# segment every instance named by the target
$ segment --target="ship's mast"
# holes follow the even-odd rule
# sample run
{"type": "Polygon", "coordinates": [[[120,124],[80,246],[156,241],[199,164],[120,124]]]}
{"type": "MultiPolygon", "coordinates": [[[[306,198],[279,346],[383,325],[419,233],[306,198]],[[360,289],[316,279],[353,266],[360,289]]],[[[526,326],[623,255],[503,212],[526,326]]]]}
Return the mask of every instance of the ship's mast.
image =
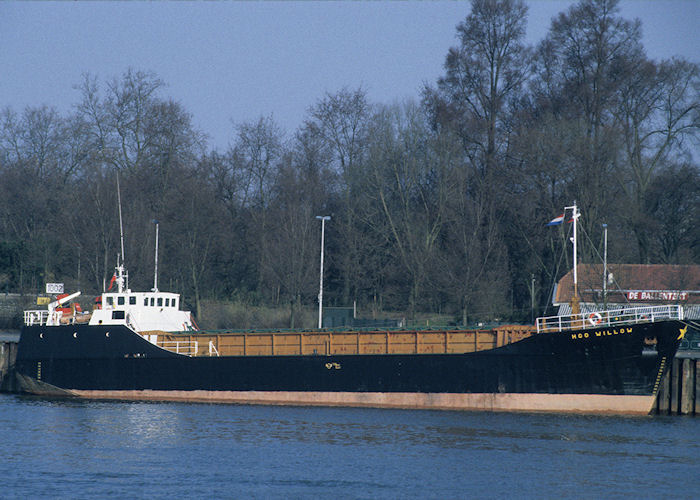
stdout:
{"type": "Polygon", "coordinates": [[[604,309],[607,309],[607,283],[608,279],[607,262],[607,239],[608,233],[607,228],[607,224],[603,224],[602,226],[604,230],[604,262],[603,285],[603,301],[604,309]]]}
{"type": "Polygon", "coordinates": [[[158,286],[157,282],[158,274],[158,246],[159,224],[159,220],[154,220],[156,228],[155,237],[155,252],[154,275],[154,282],[153,291],[158,293],[158,286]]]}
{"type": "Polygon", "coordinates": [[[573,267],[574,289],[574,294],[571,301],[572,314],[580,314],[579,304],[577,270],[577,222],[581,212],[578,209],[575,200],[573,205],[565,208],[565,210],[572,210],[573,234],[572,242],[573,244],[573,267]]]}
{"type": "Polygon", "coordinates": [[[120,189],[118,173],[117,174],[117,184],[118,204],[119,216],[120,234],[121,254],[117,257],[116,276],[116,280],[118,287],[118,293],[123,293],[125,289],[128,289],[128,276],[125,271],[124,266],[124,238],[122,214],[122,207],[120,193],[120,189]]]}

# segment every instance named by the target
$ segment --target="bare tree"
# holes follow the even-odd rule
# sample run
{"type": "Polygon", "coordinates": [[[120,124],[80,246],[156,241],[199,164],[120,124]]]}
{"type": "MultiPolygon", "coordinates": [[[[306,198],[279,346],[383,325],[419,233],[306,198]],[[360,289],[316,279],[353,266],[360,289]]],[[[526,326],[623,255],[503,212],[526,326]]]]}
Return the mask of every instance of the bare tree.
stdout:
{"type": "MultiPolygon", "coordinates": [[[[510,152],[513,128],[509,122],[514,102],[521,98],[523,85],[528,77],[531,51],[524,41],[528,7],[523,2],[515,0],[473,0],[470,15],[456,27],[461,45],[450,49],[445,61],[445,75],[438,80],[436,88],[426,88],[423,93],[423,101],[430,115],[435,130],[442,134],[444,143],[450,143],[455,136],[459,138],[463,152],[460,168],[450,173],[452,190],[446,210],[450,215],[445,227],[445,252],[441,253],[444,266],[452,266],[442,273],[442,284],[460,297],[463,322],[467,319],[467,309],[474,306],[479,297],[484,297],[484,290],[508,289],[502,280],[507,280],[507,273],[492,273],[493,269],[507,269],[507,255],[497,250],[503,245],[500,228],[503,215],[507,210],[506,198],[512,183],[510,152]],[[477,283],[490,283],[480,290],[477,283]]],[[[500,306],[501,301],[493,298],[483,303],[500,306]]]]}
{"type": "Polygon", "coordinates": [[[649,228],[650,238],[650,246],[657,246],[661,262],[673,264],[697,263],[700,241],[700,172],[696,165],[686,163],[682,165],[673,165],[664,168],[654,178],[648,188],[645,199],[645,211],[653,217],[654,224],[649,228]]]}
{"type": "Polygon", "coordinates": [[[341,296],[343,303],[347,304],[356,297],[360,286],[357,278],[362,272],[361,256],[365,242],[359,220],[358,212],[362,197],[362,164],[366,155],[369,129],[368,124],[371,117],[371,108],[364,90],[360,88],[353,91],[344,88],[334,94],[327,94],[309,110],[310,118],[305,124],[306,133],[313,134],[321,138],[333,156],[335,169],[338,177],[337,188],[341,194],[338,206],[338,212],[334,214],[334,230],[342,243],[343,251],[337,262],[341,273],[343,285],[341,296]]]}
{"type": "Polygon", "coordinates": [[[317,273],[316,264],[318,233],[314,209],[317,204],[313,193],[319,188],[309,176],[309,170],[293,163],[289,154],[284,162],[276,179],[274,200],[272,204],[270,226],[268,233],[268,257],[265,263],[265,269],[271,283],[276,284],[289,305],[290,311],[289,327],[296,327],[297,313],[301,309],[302,299],[314,296],[317,273]]]}
{"type": "Polygon", "coordinates": [[[449,117],[460,133],[470,162],[482,177],[491,176],[496,166],[498,153],[505,145],[503,122],[507,101],[517,95],[528,75],[529,49],[524,43],[528,7],[520,0],[473,0],[471,14],[456,27],[461,44],[449,50],[445,63],[446,74],[438,80],[437,90],[427,88],[424,94],[425,102],[432,111],[434,120],[449,117]],[[439,109],[447,107],[448,111],[441,118],[439,109]]]}
{"type": "Polygon", "coordinates": [[[630,61],[640,61],[642,53],[640,21],[629,21],[619,17],[618,0],[582,0],[553,19],[549,33],[538,48],[538,89],[544,92],[554,115],[567,123],[578,127],[582,146],[579,158],[573,158],[574,190],[569,196],[576,199],[586,215],[582,222],[590,233],[599,224],[601,211],[607,211],[615,195],[616,187],[614,171],[618,155],[619,137],[614,121],[614,113],[618,105],[619,74],[630,61]]]}
{"type": "Polygon", "coordinates": [[[700,98],[697,90],[700,86],[700,69],[697,64],[675,59],[658,64],[648,61],[631,61],[622,77],[623,82],[619,89],[619,105],[615,113],[624,142],[624,175],[621,179],[628,203],[627,217],[634,230],[638,245],[640,262],[647,262],[650,257],[650,231],[647,193],[658,171],[671,161],[677,160],[679,153],[683,153],[684,142],[688,143],[697,140],[700,124],[696,119],[700,109],[700,98]]]}
{"type": "Polygon", "coordinates": [[[386,107],[376,116],[369,163],[371,194],[378,208],[378,217],[370,217],[369,221],[378,237],[383,235],[393,256],[400,264],[400,268],[410,276],[408,300],[410,318],[414,317],[421,297],[429,281],[437,254],[444,221],[448,192],[447,187],[449,167],[432,147],[429,127],[422,110],[411,102],[402,107],[386,107]]]}
{"type": "Polygon", "coordinates": [[[234,178],[239,197],[246,208],[251,219],[250,232],[257,257],[257,279],[256,290],[262,293],[264,280],[263,274],[268,252],[269,208],[272,186],[277,175],[278,163],[284,152],[283,133],[272,117],[261,117],[255,122],[241,124],[236,126],[237,134],[236,140],[228,153],[232,160],[230,164],[234,171],[230,173],[234,178]]]}

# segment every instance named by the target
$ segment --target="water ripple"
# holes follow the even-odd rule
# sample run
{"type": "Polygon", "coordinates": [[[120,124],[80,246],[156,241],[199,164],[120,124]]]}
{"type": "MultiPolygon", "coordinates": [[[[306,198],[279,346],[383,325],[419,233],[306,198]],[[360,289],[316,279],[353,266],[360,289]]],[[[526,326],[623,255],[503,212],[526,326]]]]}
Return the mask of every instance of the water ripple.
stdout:
{"type": "Polygon", "coordinates": [[[2,488],[2,498],[169,498],[173,497],[276,498],[494,498],[513,497],[656,498],[664,496],[697,497],[700,487],[700,446],[695,438],[700,432],[700,418],[660,417],[637,418],[360,409],[60,400],[0,395],[0,464],[6,472],[2,488]]]}

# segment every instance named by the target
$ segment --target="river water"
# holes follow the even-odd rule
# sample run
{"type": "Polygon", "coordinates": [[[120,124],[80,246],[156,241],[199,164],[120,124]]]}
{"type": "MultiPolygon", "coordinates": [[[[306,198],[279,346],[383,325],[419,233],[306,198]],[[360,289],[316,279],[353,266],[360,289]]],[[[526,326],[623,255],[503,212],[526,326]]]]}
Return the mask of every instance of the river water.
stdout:
{"type": "Polygon", "coordinates": [[[0,498],[370,498],[629,498],[700,498],[700,417],[604,417],[367,409],[86,401],[50,399],[0,394],[0,498]]]}

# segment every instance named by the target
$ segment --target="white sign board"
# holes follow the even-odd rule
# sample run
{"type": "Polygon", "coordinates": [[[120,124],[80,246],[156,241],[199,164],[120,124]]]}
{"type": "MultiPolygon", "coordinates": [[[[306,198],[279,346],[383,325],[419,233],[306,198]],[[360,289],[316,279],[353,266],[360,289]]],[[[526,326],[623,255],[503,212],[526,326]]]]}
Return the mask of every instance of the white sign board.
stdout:
{"type": "Polygon", "coordinates": [[[684,301],[688,299],[688,292],[647,290],[632,290],[627,292],[627,300],[632,301],[684,301]]]}
{"type": "Polygon", "coordinates": [[[46,283],[46,293],[49,294],[60,294],[64,293],[64,283],[46,283]]]}

